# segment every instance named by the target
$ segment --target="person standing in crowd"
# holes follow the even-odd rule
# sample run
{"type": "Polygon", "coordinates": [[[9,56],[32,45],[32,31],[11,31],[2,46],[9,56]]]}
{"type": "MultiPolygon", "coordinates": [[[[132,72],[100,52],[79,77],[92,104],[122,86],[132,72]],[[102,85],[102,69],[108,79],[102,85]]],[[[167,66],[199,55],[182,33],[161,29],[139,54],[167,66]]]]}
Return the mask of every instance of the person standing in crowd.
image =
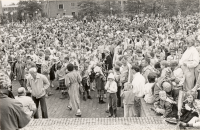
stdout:
{"type": "MultiPolygon", "coordinates": [[[[24,127],[30,122],[31,118],[28,114],[26,114],[23,108],[23,106],[20,102],[15,99],[9,97],[9,90],[8,90],[10,85],[12,85],[8,83],[12,81],[7,82],[9,81],[5,80],[7,79],[5,76],[1,75],[0,78],[0,104],[1,102],[0,108],[1,114],[0,118],[1,122],[1,130],[16,130],[20,129],[24,127]]],[[[2,73],[1,71],[0,73],[2,73]]]]}
{"type": "Polygon", "coordinates": [[[112,58],[110,54],[110,51],[109,50],[105,50],[105,62],[106,70],[112,70],[113,66],[112,62],[112,58]]]}
{"type": "Polygon", "coordinates": [[[135,93],[134,108],[136,111],[137,109],[136,113],[137,117],[140,117],[141,109],[141,99],[144,95],[145,85],[145,77],[144,79],[143,75],[140,74],[140,70],[138,66],[132,66],[131,70],[132,68],[133,78],[134,76],[132,83],[133,89],[133,93],[135,93]]]}
{"type": "Polygon", "coordinates": [[[48,89],[50,85],[49,81],[48,80],[44,75],[37,73],[37,69],[35,68],[31,68],[30,67],[29,72],[31,76],[27,79],[27,87],[28,91],[32,94],[32,98],[34,102],[36,105],[37,110],[34,116],[35,119],[39,118],[38,110],[39,104],[40,103],[42,115],[42,118],[48,118],[48,115],[46,102],[45,97],[46,93],[46,89],[48,89]]]}
{"type": "Polygon", "coordinates": [[[185,75],[185,81],[183,87],[187,90],[185,91],[189,91],[193,89],[194,88],[195,78],[195,68],[199,63],[200,59],[199,58],[199,54],[197,50],[194,46],[194,39],[191,37],[190,36],[187,40],[188,46],[187,50],[184,53],[182,57],[179,62],[179,64],[181,67],[185,75]]]}
{"type": "Polygon", "coordinates": [[[21,87],[25,87],[24,78],[25,80],[25,64],[22,60],[22,57],[19,56],[17,60],[17,63],[15,65],[14,73],[16,77],[16,78],[19,82],[21,86],[21,87]]]}
{"type": "Polygon", "coordinates": [[[114,119],[117,115],[117,94],[116,96],[117,90],[117,83],[115,82],[115,78],[113,73],[110,73],[108,76],[108,80],[105,86],[105,90],[107,90],[109,97],[108,95],[109,101],[109,111],[110,115],[107,117],[114,117],[114,119]]]}
{"type": "Polygon", "coordinates": [[[80,74],[78,72],[74,71],[74,67],[71,63],[67,65],[67,70],[70,72],[66,74],[65,79],[65,85],[69,88],[68,93],[69,91],[70,100],[68,108],[70,110],[74,109],[74,110],[78,112],[74,115],[81,118],[81,113],[80,98],[80,94],[79,92],[82,79],[81,78],[80,74]]]}

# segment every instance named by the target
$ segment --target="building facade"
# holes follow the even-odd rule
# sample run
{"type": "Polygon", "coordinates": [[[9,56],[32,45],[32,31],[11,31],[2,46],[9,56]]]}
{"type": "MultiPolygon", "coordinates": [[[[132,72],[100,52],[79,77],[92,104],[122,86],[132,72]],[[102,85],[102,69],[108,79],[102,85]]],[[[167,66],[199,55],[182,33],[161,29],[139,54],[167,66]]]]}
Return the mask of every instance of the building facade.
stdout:
{"type": "Polygon", "coordinates": [[[17,11],[18,5],[10,5],[8,6],[3,6],[2,9],[3,13],[7,14],[8,13],[12,13],[10,12],[16,13],[17,11]]]}
{"type": "Polygon", "coordinates": [[[42,2],[43,10],[46,15],[46,16],[51,17],[56,17],[69,16],[78,15],[78,2],[80,2],[80,0],[55,0],[53,1],[47,0],[45,1],[40,1],[42,2]]]}

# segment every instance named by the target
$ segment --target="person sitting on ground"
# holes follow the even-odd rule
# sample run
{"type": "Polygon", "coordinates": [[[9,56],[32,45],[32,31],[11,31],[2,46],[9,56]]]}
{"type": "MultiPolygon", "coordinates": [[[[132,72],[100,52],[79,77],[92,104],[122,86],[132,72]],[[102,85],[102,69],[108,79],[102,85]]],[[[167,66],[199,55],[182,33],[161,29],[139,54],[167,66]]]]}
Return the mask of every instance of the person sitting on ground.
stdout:
{"type": "Polygon", "coordinates": [[[187,127],[200,128],[200,100],[195,99],[197,100],[195,101],[197,105],[197,110],[198,116],[194,116],[188,123],[181,122],[180,125],[180,127],[187,127]]]}
{"type": "Polygon", "coordinates": [[[197,117],[198,117],[198,113],[196,111],[195,95],[195,93],[194,93],[190,91],[186,93],[186,99],[183,103],[183,108],[182,106],[180,121],[185,122],[183,123],[188,123],[192,118],[196,116],[197,117]]]}
{"type": "Polygon", "coordinates": [[[151,109],[154,110],[157,114],[158,115],[162,115],[163,118],[168,117],[169,117],[169,116],[172,111],[172,105],[168,100],[168,99],[167,95],[165,91],[160,91],[159,94],[159,101],[155,102],[154,104],[154,108],[151,109]]]}
{"type": "Polygon", "coordinates": [[[15,97],[15,99],[19,101],[21,103],[22,103],[24,110],[24,112],[30,116],[31,117],[35,114],[36,110],[36,106],[34,102],[31,97],[27,96],[26,95],[26,91],[24,87],[20,87],[18,90],[18,96],[15,97]]]}

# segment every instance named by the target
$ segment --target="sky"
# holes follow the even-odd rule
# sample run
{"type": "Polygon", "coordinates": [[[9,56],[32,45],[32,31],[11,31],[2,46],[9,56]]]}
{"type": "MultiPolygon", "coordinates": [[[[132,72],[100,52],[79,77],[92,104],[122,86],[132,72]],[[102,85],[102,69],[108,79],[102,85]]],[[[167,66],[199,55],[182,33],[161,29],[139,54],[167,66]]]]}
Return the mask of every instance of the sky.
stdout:
{"type": "Polygon", "coordinates": [[[19,2],[19,0],[0,0],[2,1],[2,5],[8,5],[14,3],[15,3],[15,4],[19,2]]]}

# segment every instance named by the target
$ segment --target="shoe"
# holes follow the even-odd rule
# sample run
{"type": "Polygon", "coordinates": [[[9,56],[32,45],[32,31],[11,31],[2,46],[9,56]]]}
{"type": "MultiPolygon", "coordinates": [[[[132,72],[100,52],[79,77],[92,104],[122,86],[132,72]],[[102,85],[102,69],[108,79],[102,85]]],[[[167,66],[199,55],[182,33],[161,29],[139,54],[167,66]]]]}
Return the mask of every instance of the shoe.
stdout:
{"type": "Polygon", "coordinates": [[[91,96],[86,97],[89,99],[92,99],[91,96]]]}
{"type": "Polygon", "coordinates": [[[104,111],[107,113],[109,113],[109,110],[104,111]]]}
{"type": "Polygon", "coordinates": [[[59,90],[61,88],[57,87],[56,90],[59,90]]]}
{"type": "Polygon", "coordinates": [[[180,122],[179,126],[182,127],[186,127],[188,125],[186,123],[182,122],[180,122]]]}
{"type": "Polygon", "coordinates": [[[71,110],[72,110],[72,107],[71,106],[67,106],[68,109],[71,110]]]}
{"type": "Polygon", "coordinates": [[[106,102],[102,100],[98,103],[103,104],[107,103],[106,102]]]}
{"type": "Polygon", "coordinates": [[[83,100],[86,101],[86,97],[84,95],[83,100]]]}
{"type": "Polygon", "coordinates": [[[107,116],[108,118],[113,117],[113,115],[109,114],[111,115],[107,116]]]}
{"type": "Polygon", "coordinates": [[[74,115],[77,117],[81,117],[81,115],[82,114],[78,113],[74,115]]]}

